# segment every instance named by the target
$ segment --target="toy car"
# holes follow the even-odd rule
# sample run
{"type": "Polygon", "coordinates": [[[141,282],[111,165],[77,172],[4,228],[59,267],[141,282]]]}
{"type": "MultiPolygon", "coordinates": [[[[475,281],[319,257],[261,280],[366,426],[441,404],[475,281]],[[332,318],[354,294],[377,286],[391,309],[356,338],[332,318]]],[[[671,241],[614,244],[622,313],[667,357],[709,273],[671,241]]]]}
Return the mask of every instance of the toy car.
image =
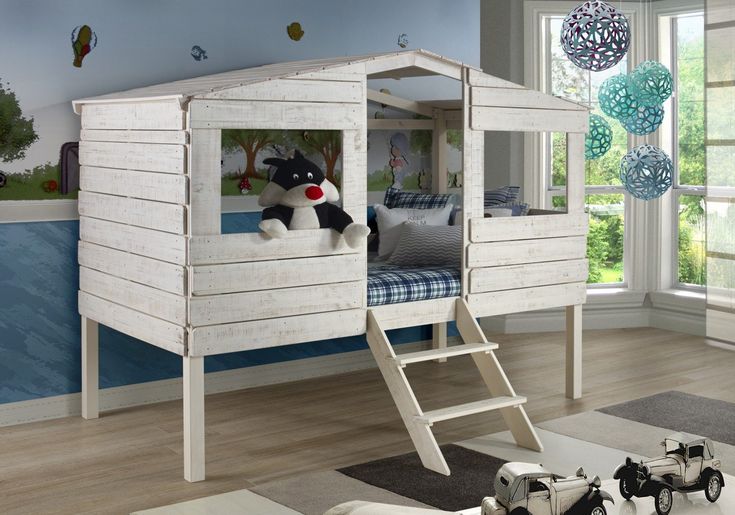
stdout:
{"type": "Polygon", "coordinates": [[[686,493],[703,490],[708,501],[717,502],[724,484],[720,461],[714,458],[714,445],[710,439],[683,433],[676,433],[666,438],[661,444],[665,449],[665,456],[655,458],[635,463],[629,458],[615,470],[613,478],[619,480],[620,493],[627,500],[634,496],[641,497],[654,496],[656,512],[660,515],[667,515],[671,510],[673,503],[673,490],[686,493]]]}
{"type": "Polygon", "coordinates": [[[516,462],[511,462],[503,465],[495,476],[495,497],[487,497],[482,500],[481,515],[607,515],[603,501],[615,502],[610,494],[600,489],[600,479],[597,475],[589,481],[582,468],[578,469],[575,476],[565,477],[554,474],[539,465],[516,462]]]}

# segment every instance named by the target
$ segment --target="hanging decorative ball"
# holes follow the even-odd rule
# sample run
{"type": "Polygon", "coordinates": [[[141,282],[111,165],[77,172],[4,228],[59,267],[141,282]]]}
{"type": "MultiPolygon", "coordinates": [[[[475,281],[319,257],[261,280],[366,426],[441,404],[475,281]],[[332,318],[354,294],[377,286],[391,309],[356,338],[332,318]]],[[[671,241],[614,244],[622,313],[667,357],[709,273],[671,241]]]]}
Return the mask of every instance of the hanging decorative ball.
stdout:
{"type": "Polygon", "coordinates": [[[597,159],[607,153],[612,146],[613,133],[609,123],[602,116],[595,114],[591,114],[589,120],[589,130],[585,138],[585,159],[590,160],[597,159]]]}
{"type": "Polygon", "coordinates": [[[664,110],[662,106],[658,105],[656,106],[642,106],[637,109],[634,115],[624,120],[621,120],[621,123],[627,132],[641,136],[649,134],[657,130],[663,122],[664,116],[664,110]]]}
{"type": "Polygon", "coordinates": [[[610,68],[616,64],[625,56],[630,44],[630,30],[628,22],[625,16],[611,5],[603,1],[587,1],[573,9],[566,17],[563,22],[561,32],[561,46],[568,58],[578,67],[586,70],[601,71],[610,68]]]}
{"type": "Polygon", "coordinates": [[[644,200],[649,200],[657,198],[664,194],[672,185],[672,177],[673,165],[669,156],[662,150],[652,145],[644,144],[633,149],[621,159],[620,170],[620,179],[627,191],[636,198],[644,200]]]}
{"type": "Polygon", "coordinates": [[[639,104],[647,106],[653,106],[662,104],[672,95],[673,81],[672,76],[668,69],[660,63],[655,61],[644,61],[634,69],[630,76],[630,90],[637,100],[639,104]]]}
{"type": "Polygon", "coordinates": [[[629,84],[629,76],[625,74],[618,74],[607,79],[603,82],[599,90],[598,97],[600,107],[605,114],[619,120],[623,120],[630,117],[636,113],[639,105],[637,100],[630,91],[629,84]]]}

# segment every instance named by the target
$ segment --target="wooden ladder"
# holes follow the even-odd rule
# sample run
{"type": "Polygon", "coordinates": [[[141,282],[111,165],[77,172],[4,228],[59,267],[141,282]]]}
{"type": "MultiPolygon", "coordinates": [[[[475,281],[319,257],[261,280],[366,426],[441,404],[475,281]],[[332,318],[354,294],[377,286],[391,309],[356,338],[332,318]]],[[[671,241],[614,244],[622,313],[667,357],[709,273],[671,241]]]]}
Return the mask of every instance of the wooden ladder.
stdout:
{"type": "Polygon", "coordinates": [[[372,310],[367,311],[367,341],[422,462],[426,468],[448,476],[450,471],[431,429],[433,423],[493,410],[499,410],[518,445],[541,452],[543,447],[523,407],[526,398],[516,394],[493,351],[499,347],[496,343],[489,343],[465,301],[460,298],[456,304],[456,324],[461,337],[466,343],[455,346],[396,355],[378,318],[372,310]],[[491,395],[489,399],[424,412],[421,408],[403,370],[409,364],[463,355],[471,355],[491,395]]]}

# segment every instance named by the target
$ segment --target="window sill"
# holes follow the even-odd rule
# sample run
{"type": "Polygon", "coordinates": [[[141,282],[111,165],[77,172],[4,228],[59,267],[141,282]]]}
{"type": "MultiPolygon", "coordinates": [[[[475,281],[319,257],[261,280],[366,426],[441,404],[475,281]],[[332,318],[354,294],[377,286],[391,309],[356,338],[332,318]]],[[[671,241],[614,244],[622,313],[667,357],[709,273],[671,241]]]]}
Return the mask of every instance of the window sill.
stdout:
{"type": "Polygon", "coordinates": [[[586,305],[590,306],[609,307],[639,307],[643,305],[646,295],[646,291],[639,291],[621,287],[590,287],[587,291],[587,300],[586,305]]]}
{"type": "Polygon", "coordinates": [[[650,297],[653,308],[675,311],[704,313],[706,304],[706,293],[703,291],[699,291],[680,289],[669,289],[651,292],[650,297]]]}

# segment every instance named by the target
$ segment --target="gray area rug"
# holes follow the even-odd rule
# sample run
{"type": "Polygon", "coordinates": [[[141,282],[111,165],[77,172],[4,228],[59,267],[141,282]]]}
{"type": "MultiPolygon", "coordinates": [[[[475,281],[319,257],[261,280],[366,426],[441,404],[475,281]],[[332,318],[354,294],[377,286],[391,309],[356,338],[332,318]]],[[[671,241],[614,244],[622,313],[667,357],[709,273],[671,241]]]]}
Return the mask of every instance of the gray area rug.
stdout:
{"type": "Polygon", "coordinates": [[[708,437],[719,442],[735,445],[735,404],[676,391],[671,391],[611,406],[597,410],[602,413],[654,426],[708,437]]]}
{"type": "Polygon", "coordinates": [[[480,505],[484,497],[494,495],[493,483],[496,473],[505,462],[495,457],[455,445],[449,444],[440,447],[452,472],[450,476],[445,476],[423,468],[417,453],[412,453],[374,461],[338,470],[343,474],[366,483],[447,511],[458,511],[480,505]]]}

